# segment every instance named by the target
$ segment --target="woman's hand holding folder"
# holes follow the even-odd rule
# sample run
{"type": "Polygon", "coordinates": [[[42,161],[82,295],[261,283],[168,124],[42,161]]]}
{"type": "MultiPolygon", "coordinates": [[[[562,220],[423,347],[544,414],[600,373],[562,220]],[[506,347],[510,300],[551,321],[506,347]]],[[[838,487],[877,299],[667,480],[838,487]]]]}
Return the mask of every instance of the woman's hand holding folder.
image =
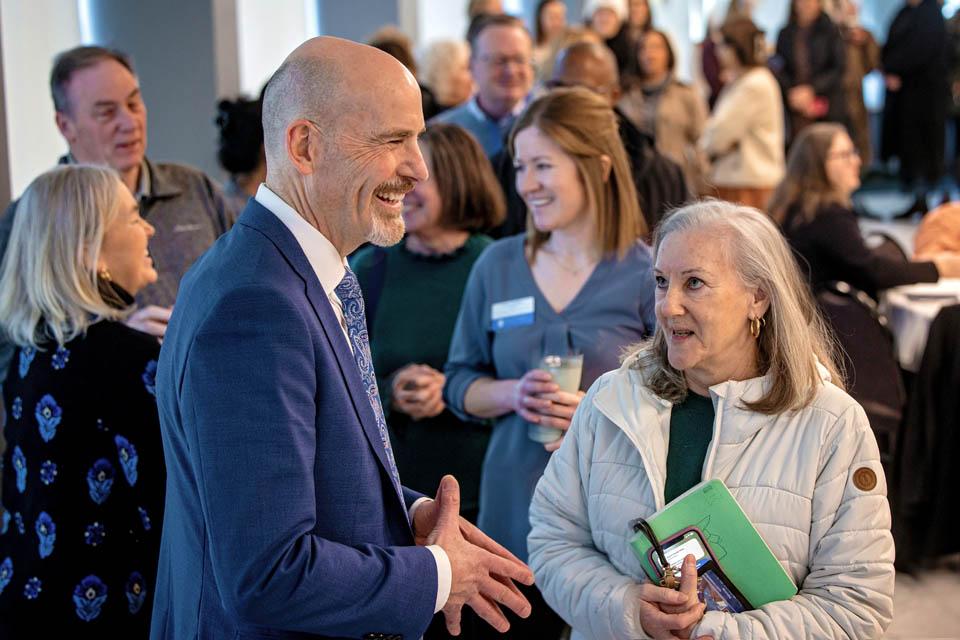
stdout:
{"type": "MultiPolygon", "coordinates": [[[[647,582],[640,585],[641,593],[639,611],[641,627],[655,640],[670,640],[676,638],[689,638],[693,630],[700,621],[705,611],[705,605],[698,600],[697,571],[694,555],[687,555],[684,560],[681,570],[681,576],[679,590],[669,589],[647,582]]],[[[710,637],[704,636],[697,640],[703,640],[710,637]]]]}

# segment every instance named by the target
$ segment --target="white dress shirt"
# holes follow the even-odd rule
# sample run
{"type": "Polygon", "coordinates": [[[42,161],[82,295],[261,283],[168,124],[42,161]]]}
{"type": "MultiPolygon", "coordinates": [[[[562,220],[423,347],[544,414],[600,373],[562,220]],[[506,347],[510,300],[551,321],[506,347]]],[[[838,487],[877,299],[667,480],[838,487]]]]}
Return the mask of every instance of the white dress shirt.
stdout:
{"type": "MultiPolygon", "coordinates": [[[[341,301],[334,291],[343,278],[347,267],[346,260],[323,234],[309,223],[287,203],[264,184],[260,184],[255,199],[278,218],[294,236],[318,279],[339,322],[348,347],[352,348],[348,335],[341,301]]],[[[438,544],[425,546],[433,555],[437,566],[438,588],[434,612],[440,611],[446,603],[451,589],[452,579],[452,569],[448,556],[438,544]]],[[[415,511],[430,498],[420,498],[410,508],[409,517],[412,524],[415,511]]]]}

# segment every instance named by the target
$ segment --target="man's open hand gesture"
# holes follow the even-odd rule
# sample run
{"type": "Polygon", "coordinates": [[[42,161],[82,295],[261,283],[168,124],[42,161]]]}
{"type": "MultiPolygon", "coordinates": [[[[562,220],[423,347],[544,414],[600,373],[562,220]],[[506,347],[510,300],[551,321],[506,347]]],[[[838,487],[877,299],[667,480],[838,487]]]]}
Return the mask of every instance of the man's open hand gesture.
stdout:
{"type": "Polygon", "coordinates": [[[453,635],[460,635],[461,608],[466,604],[498,631],[503,632],[509,629],[509,623],[498,605],[504,605],[523,618],[530,614],[531,606],[515,585],[514,580],[530,586],[534,581],[531,570],[512,554],[459,515],[460,501],[459,485],[452,475],[443,477],[435,501],[421,505],[415,512],[414,527],[417,544],[438,545],[444,550],[450,561],[452,572],[451,592],[443,609],[448,631],[453,635]]]}

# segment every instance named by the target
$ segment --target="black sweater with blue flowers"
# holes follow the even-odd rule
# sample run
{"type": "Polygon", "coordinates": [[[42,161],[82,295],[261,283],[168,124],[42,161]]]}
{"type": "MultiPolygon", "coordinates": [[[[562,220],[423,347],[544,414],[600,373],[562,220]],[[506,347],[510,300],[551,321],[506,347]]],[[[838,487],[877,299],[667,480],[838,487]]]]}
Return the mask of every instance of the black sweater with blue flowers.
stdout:
{"type": "Polygon", "coordinates": [[[63,346],[17,349],[2,391],[6,418],[2,484],[3,512],[0,523],[0,637],[81,637],[70,632],[77,630],[85,637],[148,637],[158,553],[165,475],[154,386],[159,345],[155,339],[117,322],[101,321],[63,346]]]}

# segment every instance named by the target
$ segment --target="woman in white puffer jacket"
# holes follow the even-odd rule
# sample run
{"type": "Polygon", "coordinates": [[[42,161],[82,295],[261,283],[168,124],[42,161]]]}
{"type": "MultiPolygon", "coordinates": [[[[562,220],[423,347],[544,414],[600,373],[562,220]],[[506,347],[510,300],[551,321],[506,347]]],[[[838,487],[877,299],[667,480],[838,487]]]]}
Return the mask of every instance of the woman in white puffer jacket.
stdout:
{"type": "Polygon", "coordinates": [[[613,639],[694,637],[699,638],[879,638],[892,619],[894,549],[886,491],[877,445],[862,408],[845,393],[833,362],[831,342],[790,251],[773,223],[759,211],[718,201],[705,201],[677,210],[661,223],[655,239],[658,326],[654,338],[626,358],[622,367],[599,378],[580,405],[565,440],[548,465],[531,504],[530,563],[546,601],[573,627],[575,638],[613,639]],[[796,597],[737,614],[704,611],[688,576],[679,595],[649,583],[629,544],[631,518],[649,516],[702,479],[722,479],[800,590],[796,597]]]}

